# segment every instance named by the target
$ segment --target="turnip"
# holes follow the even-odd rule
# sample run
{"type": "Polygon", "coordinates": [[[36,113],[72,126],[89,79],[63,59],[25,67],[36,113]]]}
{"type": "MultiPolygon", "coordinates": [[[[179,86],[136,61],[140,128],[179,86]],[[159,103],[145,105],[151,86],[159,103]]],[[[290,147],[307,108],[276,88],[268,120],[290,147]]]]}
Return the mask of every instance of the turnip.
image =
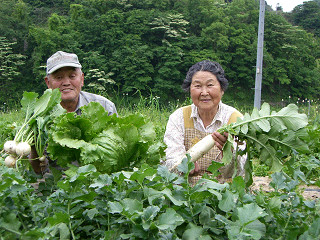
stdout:
{"type": "MultiPolygon", "coordinates": [[[[187,154],[189,154],[191,158],[190,161],[194,162],[196,161],[209,151],[214,145],[214,140],[211,134],[205,137],[198,142],[187,151],[187,154]]],[[[169,169],[172,170],[178,166],[182,161],[185,157],[181,157],[181,158],[177,160],[177,162],[174,166],[169,169]]]]}
{"type": "Polygon", "coordinates": [[[15,166],[16,162],[16,158],[14,156],[10,155],[6,157],[5,160],[5,165],[10,168],[13,168],[15,166]]]}
{"type": "Polygon", "coordinates": [[[61,99],[61,94],[59,89],[47,89],[39,99],[38,94],[34,92],[24,92],[21,100],[22,110],[25,114],[24,121],[21,126],[17,127],[13,141],[9,141],[4,144],[4,149],[0,151],[1,158],[6,158],[6,165],[12,166],[11,162],[15,162],[28,157],[31,152],[31,146],[34,148],[35,152],[34,156],[41,156],[44,154],[44,150],[47,143],[48,136],[47,134],[48,126],[53,123],[53,119],[66,112],[66,110],[60,105],[61,99]]]}
{"type": "Polygon", "coordinates": [[[12,140],[11,141],[7,141],[4,145],[4,149],[6,153],[11,154],[16,154],[16,142],[12,140]]]}
{"type": "Polygon", "coordinates": [[[25,142],[21,142],[17,144],[16,149],[16,154],[21,157],[25,157],[29,155],[31,151],[31,147],[29,143],[25,142]]]}
{"type": "Polygon", "coordinates": [[[31,150],[30,145],[34,147],[36,152],[38,156],[42,156],[46,145],[47,137],[44,133],[46,130],[48,125],[51,124],[53,119],[66,111],[60,104],[61,100],[61,94],[59,89],[47,89],[42,96],[38,99],[38,94],[33,92],[24,92],[23,97],[21,101],[22,109],[25,113],[25,119],[23,123],[15,135],[14,140],[17,144],[21,142],[16,148],[17,154],[20,158],[23,158],[30,154],[31,150]]]}

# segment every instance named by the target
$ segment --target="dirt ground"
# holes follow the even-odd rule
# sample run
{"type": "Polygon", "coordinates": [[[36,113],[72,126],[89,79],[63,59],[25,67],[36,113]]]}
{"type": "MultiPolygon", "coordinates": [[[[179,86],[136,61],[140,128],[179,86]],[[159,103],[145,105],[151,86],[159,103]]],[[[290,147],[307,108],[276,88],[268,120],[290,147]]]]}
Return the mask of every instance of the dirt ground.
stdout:
{"type": "MultiPolygon", "coordinates": [[[[319,200],[320,198],[320,188],[316,186],[300,185],[299,188],[302,192],[302,196],[307,200],[319,200]]],[[[261,189],[267,192],[273,191],[273,188],[269,186],[271,179],[270,177],[253,177],[253,183],[251,187],[251,189],[252,191],[261,189]]]]}

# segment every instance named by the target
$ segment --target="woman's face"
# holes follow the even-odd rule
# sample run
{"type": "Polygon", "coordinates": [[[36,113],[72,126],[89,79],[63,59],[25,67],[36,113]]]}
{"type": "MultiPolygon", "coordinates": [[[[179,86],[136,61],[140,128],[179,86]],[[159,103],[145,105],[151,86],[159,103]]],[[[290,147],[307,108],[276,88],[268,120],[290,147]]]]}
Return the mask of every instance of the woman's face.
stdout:
{"type": "Polygon", "coordinates": [[[193,75],[192,80],[190,87],[190,94],[193,102],[198,108],[199,112],[206,111],[208,112],[213,111],[215,114],[218,109],[218,105],[224,93],[222,90],[219,82],[215,75],[210,72],[206,71],[198,71],[193,75]]]}

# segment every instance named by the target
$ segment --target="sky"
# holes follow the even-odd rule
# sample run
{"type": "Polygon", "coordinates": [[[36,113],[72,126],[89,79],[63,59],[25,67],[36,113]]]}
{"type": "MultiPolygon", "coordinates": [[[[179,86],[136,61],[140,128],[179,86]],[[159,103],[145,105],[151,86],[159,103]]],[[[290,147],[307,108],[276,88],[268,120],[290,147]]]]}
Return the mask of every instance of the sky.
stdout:
{"type": "Polygon", "coordinates": [[[277,3],[279,3],[280,6],[282,6],[284,12],[289,12],[293,10],[293,8],[297,6],[297,5],[304,4],[302,3],[309,0],[266,0],[267,4],[271,6],[272,6],[273,9],[276,10],[277,3]]]}

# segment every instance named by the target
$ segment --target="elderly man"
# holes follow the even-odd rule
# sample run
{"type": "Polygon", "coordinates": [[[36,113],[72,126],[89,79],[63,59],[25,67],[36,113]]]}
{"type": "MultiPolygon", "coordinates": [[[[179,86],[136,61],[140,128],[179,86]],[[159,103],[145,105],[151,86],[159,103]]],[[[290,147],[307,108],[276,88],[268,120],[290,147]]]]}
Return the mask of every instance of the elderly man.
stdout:
{"type": "Polygon", "coordinates": [[[109,115],[117,114],[116,108],[113,102],[104,97],[94,94],[82,91],[81,90],[84,84],[84,75],[81,69],[81,65],[76,54],[63,52],[64,51],[58,51],[50,57],[47,61],[47,74],[45,78],[45,81],[48,87],[52,89],[58,88],[60,89],[62,101],[61,102],[62,107],[66,109],[69,112],[76,112],[77,114],[81,114],[79,107],[86,105],[90,102],[98,102],[108,111],[109,115]]]}
{"type": "MultiPolygon", "coordinates": [[[[59,88],[61,95],[61,106],[69,112],[74,112],[80,115],[81,111],[80,107],[84,106],[91,102],[98,102],[105,108],[109,115],[116,114],[118,116],[115,104],[106,98],[102,96],[86,92],[81,90],[84,84],[84,74],[81,69],[81,65],[76,54],[63,52],[64,51],[58,51],[47,60],[47,65],[45,81],[49,89],[54,89],[59,88]]],[[[34,148],[33,147],[29,159],[37,159],[29,161],[36,173],[43,173],[48,171],[48,166],[49,164],[54,167],[59,168],[55,162],[47,159],[42,162],[36,158],[38,157],[34,148]]]]}

